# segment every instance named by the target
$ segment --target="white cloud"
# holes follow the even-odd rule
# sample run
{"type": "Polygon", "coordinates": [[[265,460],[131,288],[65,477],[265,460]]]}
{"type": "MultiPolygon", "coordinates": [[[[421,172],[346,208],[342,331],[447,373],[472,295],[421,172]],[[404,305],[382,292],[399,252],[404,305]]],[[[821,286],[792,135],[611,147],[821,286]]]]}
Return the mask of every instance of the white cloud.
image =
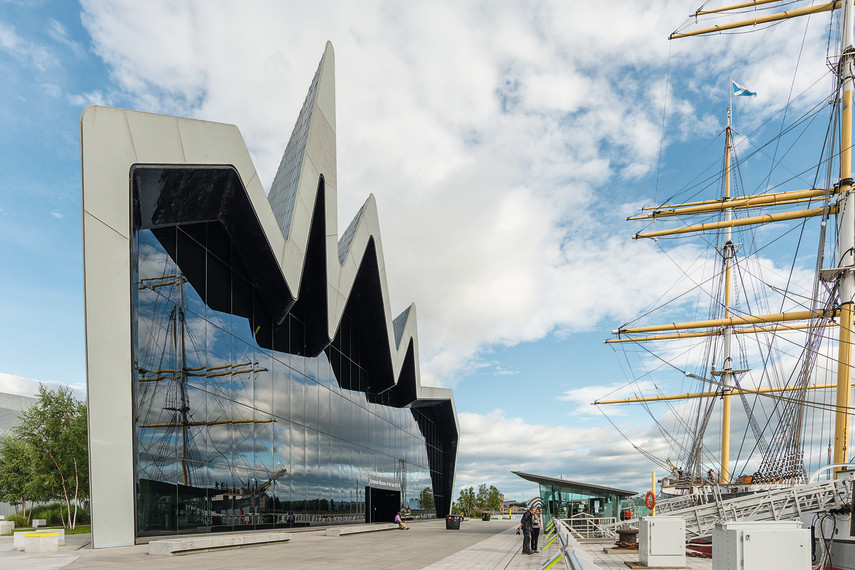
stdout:
{"type": "MultiPolygon", "coordinates": [[[[556,400],[576,403],[578,407],[568,412],[570,415],[585,414],[600,416],[602,409],[591,404],[599,400],[613,400],[655,395],[659,394],[655,383],[648,381],[637,381],[639,382],[603,384],[583,386],[564,391],[561,395],[556,396],[556,400]]],[[[608,413],[612,415],[623,415],[624,411],[618,408],[609,408],[608,413]]]]}
{"type": "MultiPolygon", "coordinates": [[[[37,396],[38,392],[39,386],[43,385],[49,389],[55,389],[63,385],[55,382],[43,381],[11,374],[0,372],[0,392],[24,396],[33,397],[37,396]]],[[[71,389],[73,395],[77,398],[85,401],[86,397],[85,392],[85,384],[75,384],[66,386],[71,389]]]]}
{"type": "Polygon", "coordinates": [[[57,62],[50,52],[44,47],[36,43],[30,41],[22,37],[15,31],[14,27],[0,21],[0,48],[6,51],[13,57],[33,66],[40,71],[44,71],[49,68],[55,66],[57,62]]]}
{"type": "MultiPolygon", "coordinates": [[[[402,10],[382,4],[325,3],[326,27],[319,29],[305,8],[260,2],[247,5],[208,2],[203,9],[188,5],[84,2],[83,22],[92,35],[96,52],[108,63],[119,86],[144,110],[185,114],[238,124],[247,140],[263,182],[270,183],[326,38],[336,44],[340,227],[344,227],[370,191],[378,197],[394,311],[415,300],[419,306],[423,371],[426,383],[447,384],[485,347],[539,339],[556,330],[586,331],[605,318],[630,314],[651,299],[650,283],[674,271],[651,257],[651,249],[623,238],[630,232],[612,215],[637,194],[620,192],[618,186],[652,171],[658,157],[667,41],[664,33],[674,21],[664,2],[653,2],[641,9],[634,2],[611,10],[550,2],[497,5],[487,13],[477,5],[449,3],[413,4],[402,10]],[[253,28],[254,34],[232,41],[231,31],[253,28]],[[632,251],[634,264],[615,263],[632,251]],[[637,76],[640,65],[654,75],[637,76]],[[610,30],[607,43],[600,36],[605,28],[610,30]]],[[[684,133],[710,132],[710,118],[671,91],[670,117],[684,133]]],[[[674,65],[711,61],[738,48],[719,41],[705,57],[698,50],[674,49],[674,65]]],[[[757,40],[740,40],[761,56],[780,57],[757,40]]],[[[756,79],[746,69],[745,82],[756,79]]]]}
{"type": "Polygon", "coordinates": [[[69,49],[79,58],[85,57],[85,50],[80,43],[71,39],[67,31],[63,25],[55,19],[51,18],[48,24],[48,34],[53,40],[69,49]]]}
{"type": "Polygon", "coordinates": [[[70,94],[67,99],[72,106],[83,107],[90,105],[102,105],[107,106],[112,105],[112,96],[97,90],[88,93],[78,94],[70,94]]]}
{"type": "MultiPolygon", "coordinates": [[[[643,492],[655,465],[649,462],[611,427],[573,427],[540,425],[519,417],[508,417],[505,411],[498,409],[486,415],[463,412],[459,414],[461,434],[454,497],[458,496],[460,488],[486,483],[494,485],[508,497],[520,500],[528,499],[537,494],[537,486],[514,475],[512,471],[543,475],[643,492]]],[[[659,436],[646,429],[634,431],[636,444],[648,451],[657,452],[662,456],[667,456],[667,446],[659,436]]]]}

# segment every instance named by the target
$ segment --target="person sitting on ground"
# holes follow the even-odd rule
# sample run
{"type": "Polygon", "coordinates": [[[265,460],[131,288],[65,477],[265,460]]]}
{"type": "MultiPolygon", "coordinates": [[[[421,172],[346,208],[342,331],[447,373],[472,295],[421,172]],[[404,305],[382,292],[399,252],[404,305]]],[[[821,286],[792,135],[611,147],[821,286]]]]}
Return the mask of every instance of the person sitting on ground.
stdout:
{"type": "Polygon", "coordinates": [[[405,525],[401,517],[401,513],[399,512],[398,512],[395,518],[395,522],[398,523],[400,529],[409,530],[409,527],[405,525]]]}

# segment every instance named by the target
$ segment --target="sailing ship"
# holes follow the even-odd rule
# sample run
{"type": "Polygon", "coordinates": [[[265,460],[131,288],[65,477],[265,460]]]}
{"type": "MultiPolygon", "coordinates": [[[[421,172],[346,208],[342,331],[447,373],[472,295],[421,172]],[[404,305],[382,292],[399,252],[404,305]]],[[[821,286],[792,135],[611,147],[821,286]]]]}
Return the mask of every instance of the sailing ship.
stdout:
{"type": "MultiPolygon", "coordinates": [[[[670,445],[669,458],[641,450],[665,469],[657,510],[678,512],[707,503],[792,488],[807,488],[812,480],[826,478],[839,498],[798,511],[809,525],[813,513],[825,514],[815,528],[822,541],[823,569],[831,556],[834,568],[855,568],[855,541],[848,531],[851,516],[842,501],[852,474],[850,437],[853,354],[853,302],[855,298],[855,197],[852,174],[852,109],[855,50],[853,43],[853,0],[836,1],[791,9],[794,2],[756,0],[719,8],[700,8],[692,17],[691,29],[674,32],[669,39],[745,30],[762,25],[813,14],[825,14],[839,25],[839,51],[828,56],[831,96],[816,97],[801,115],[785,119],[769,146],[755,143],[745,155],[735,139],[754,141],[756,132],[747,137],[734,129],[732,107],[727,108],[722,159],[716,176],[700,175],[661,203],[645,207],[629,220],[647,224],[634,238],[655,240],[663,253],[676,259],[686,252],[685,239],[706,244],[712,252],[681,271],[691,286],[674,287],[676,302],[660,302],[634,321],[621,325],[607,342],[627,355],[640,355],[641,369],[630,376],[634,391],[660,386],[668,372],[681,377],[680,393],[597,400],[596,404],[638,403],[645,407],[670,445]],[[767,151],[774,166],[782,165],[780,139],[802,135],[823,115],[828,120],[809,168],[791,168],[780,179],[769,173],[752,189],[742,169],[767,151]],[[778,256],[784,242],[795,242],[795,255],[786,266],[778,256]],[[649,319],[663,311],[675,322],[653,325],[649,319]],[[753,16],[723,23],[721,17],[747,11],[753,16]],[[685,319],[674,318],[689,308],[704,315],[685,319]],[[670,407],[664,414],[651,408],[656,401],[670,407]],[[834,527],[839,534],[834,545],[827,540],[834,527]],[[715,18],[716,25],[704,26],[704,18],[715,18]]],[[[782,146],[806,154],[804,143],[789,141],[782,146]]],[[[731,80],[734,92],[743,89],[731,80]]]]}

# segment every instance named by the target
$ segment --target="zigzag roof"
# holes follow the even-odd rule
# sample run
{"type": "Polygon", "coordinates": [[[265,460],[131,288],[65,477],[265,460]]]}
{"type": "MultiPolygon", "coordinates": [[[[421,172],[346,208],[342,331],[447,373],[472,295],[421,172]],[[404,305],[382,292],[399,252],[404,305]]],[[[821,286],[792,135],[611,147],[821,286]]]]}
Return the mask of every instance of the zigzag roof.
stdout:
{"type": "MultiPolygon", "coordinates": [[[[370,337],[382,345],[373,347],[378,354],[387,354],[388,362],[381,368],[392,371],[393,378],[381,379],[380,385],[395,386],[401,377],[411,378],[415,385],[404,390],[423,400],[447,400],[454,407],[451,390],[420,386],[416,308],[413,303],[396,317],[392,316],[375,196],[371,193],[339,240],[337,228],[335,81],[333,46],[328,42],[312,82],[268,196],[264,194],[244,143],[236,126],[94,106],[83,112],[82,123],[83,138],[117,139],[116,133],[130,132],[129,164],[192,165],[234,165],[260,225],[258,233],[263,236],[291,297],[288,308],[299,302],[307,263],[310,235],[315,223],[323,233],[323,250],[311,254],[324,256],[326,283],[313,282],[306,287],[324,287],[326,295],[322,306],[306,307],[312,314],[326,314],[326,332],[308,343],[315,354],[333,341],[353,295],[360,269],[368,273],[369,295],[376,298],[370,319],[380,330],[372,330],[370,337]],[[401,374],[409,350],[413,351],[412,370],[401,374]]],[[[111,140],[111,151],[121,153],[123,144],[118,140],[111,140]]],[[[92,195],[95,182],[87,182],[87,194],[92,195]]],[[[89,202],[97,210],[96,199],[89,202]]]]}

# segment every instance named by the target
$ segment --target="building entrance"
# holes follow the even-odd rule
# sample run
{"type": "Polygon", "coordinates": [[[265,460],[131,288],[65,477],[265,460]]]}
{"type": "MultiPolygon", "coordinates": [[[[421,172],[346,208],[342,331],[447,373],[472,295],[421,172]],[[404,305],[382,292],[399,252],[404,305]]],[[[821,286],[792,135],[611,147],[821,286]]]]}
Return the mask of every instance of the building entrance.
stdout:
{"type": "Polygon", "coordinates": [[[395,517],[400,508],[400,491],[376,488],[368,486],[366,488],[365,495],[367,500],[366,511],[366,523],[383,522],[394,522],[395,517]]]}

